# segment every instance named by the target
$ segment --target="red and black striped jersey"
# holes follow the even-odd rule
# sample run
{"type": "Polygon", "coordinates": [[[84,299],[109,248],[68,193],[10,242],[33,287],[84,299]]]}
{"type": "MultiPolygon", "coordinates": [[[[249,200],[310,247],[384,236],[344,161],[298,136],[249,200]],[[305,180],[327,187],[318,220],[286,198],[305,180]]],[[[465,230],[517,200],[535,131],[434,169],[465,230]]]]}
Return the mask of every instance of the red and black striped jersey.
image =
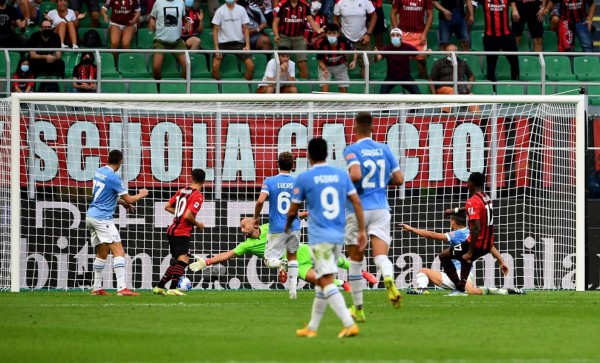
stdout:
{"type": "Polygon", "coordinates": [[[325,51],[329,51],[330,53],[320,54],[316,55],[318,60],[322,60],[328,66],[334,66],[346,63],[346,55],[338,52],[341,51],[345,51],[354,50],[351,44],[345,37],[339,36],[336,44],[334,45],[330,44],[326,38],[320,41],[317,48],[319,50],[325,51]]]}
{"type": "Polygon", "coordinates": [[[466,203],[466,208],[469,221],[469,227],[471,228],[470,223],[475,220],[479,220],[480,224],[480,232],[475,243],[475,247],[479,249],[488,250],[495,245],[494,244],[493,213],[492,202],[488,195],[482,192],[478,192],[468,199],[466,203]]]}
{"type": "Polygon", "coordinates": [[[294,7],[290,1],[286,1],[282,4],[280,4],[280,8],[273,16],[280,18],[279,25],[279,34],[291,37],[303,36],[305,22],[308,17],[312,17],[310,6],[303,0],[299,0],[294,7]]]}
{"type": "MultiPolygon", "coordinates": [[[[308,21],[306,21],[305,24],[304,34],[303,35],[305,39],[307,44],[310,44],[313,39],[317,36],[317,34],[312,27],[308,21]]],[[[322,14],[317,14],[319,15],[314,16],[314,20],[318,27],[322,28],[325,32],[326,23],[327,25],[327,20],[326,16],[322,14]]]]}
{"type": "Polygon", "coordinates": [[[167,234],[173,236],[185,236],[190,237],[193,226],[185,219],[185,215],[188,210],[191,211],[194,216],[198,213],[204,200],[202,194],[199,190],[189,187],[180,190],[169,200],[169,204],[175,206],[174,219],[167,229],[167,234]]]}
{"type": "Polygon", "coordinates": [[[191,7],[188,11],[187,9],[185,15],[189,21],[192,23],[192,27],[189,31],[186,27],[182,22],[182,36],[190,36],[195,35],[197,34],[197,30],[200,24],[200,12],[195,10],[191,7]]]}
{"type": "Polygon", "coordinates": [[[483,7],[485,26],[485,35],[492,36],[503,36],[512,34],[509,22],[509,6],[515,0],[483,0],[481,3],[483,7]]]}
{"type": "Polygon", "coordinates": [[[394,0],[391,6],[397,10],[399,22],[398,21],[398,26],[404,33],[423,33],[425,26],[425,16],[428,10],[433,10],[432,0],[394,0]]]}
{"type": "Polygon", "coordinates": [[[570,22],[580,22],[586,20],[588,13],[586,5],[591,6],[594,2],[594,0],[561,0],[560,11],[560,19],[570,22]]]}

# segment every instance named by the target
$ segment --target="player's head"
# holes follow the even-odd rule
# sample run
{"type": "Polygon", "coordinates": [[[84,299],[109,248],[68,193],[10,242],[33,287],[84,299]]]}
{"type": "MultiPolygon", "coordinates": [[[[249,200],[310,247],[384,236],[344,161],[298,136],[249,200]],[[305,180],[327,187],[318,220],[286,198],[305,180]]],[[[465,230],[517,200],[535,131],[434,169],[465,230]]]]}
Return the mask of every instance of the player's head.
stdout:
{"type": "Polygon", "coordinates": [[[108,165],[110,165],[117,166],[117,170],[119,168],[122,163],[123,159],[123,155],[121,151],[114,149],[116,150],[112,150],[109,152],[108,161],[108,165]]]}
{"type": "Polygon", "coordinates": [[[313,164],[325,162],[328,154],[327,147],[327,143],[324,139],[320,138],[314,138],[309,141],[308,146],[308,153],[309,161],[313,164]]]}
{"type": "Polygon", "coordinates": [[[373,116],[368,112],[359,112],[355,118],[355,125],[357,134],[364,135],[371,135],[373,122],[373,116]]]}
{"type": "Polygon", "coordinates": [[[294,161],[293,154],[290,152],[283,152],[279,154],[279,155],[277,163],[280,170],[282,171],[286,171],[288,172],[292,170],[294,161]]]}
{"type": "Polygon", "coordinates": [[[452,230],[460,229],[465,227],[467,222],[467,217],[466,212],[463,211],[459,211],[461,212],[451,215],[450,220],[450,225],[452,230]]]}
{"type": "Polygon", "coordinates": [[[469,177],[467,183],[469,190],[479,190],[483,189],[485,182],[485,177],[482,173],[478,172],[473,172],[469,177]]]}
{"type": "Polygon", "coordinates": [[[241,231],[247,239],[248,238],[258,238],[260,235],[260,229],[255,224],[255,222],[253,218],[245,218],[241,220],[240,228],[241,226],[241,231]]]}
{"type": "Polygon", "coordinates": [[[205,183],[206,175],[205,171],[202,169],[193,169],[191,175],[192,183],[199,184],[203,184],[205,183]]]}

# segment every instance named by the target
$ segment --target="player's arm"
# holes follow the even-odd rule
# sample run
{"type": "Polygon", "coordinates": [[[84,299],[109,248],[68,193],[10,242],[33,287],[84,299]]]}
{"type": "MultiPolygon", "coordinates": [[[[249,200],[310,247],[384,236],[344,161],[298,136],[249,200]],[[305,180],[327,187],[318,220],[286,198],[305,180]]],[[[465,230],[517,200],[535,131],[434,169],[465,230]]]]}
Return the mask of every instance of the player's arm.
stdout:
{"type": "Polygon", "coordinates": [[[399,225],[403,227],[403,230],[407,231],[425,238],[442,241],[448,241],[448,239],[447,235],[443,233],[439,233],[427,230],[415,228],[407,224],[401,224],[399,225]]]}
{"type": "Polygon", "coordinates": [[[184,218],[190,225],[193,225],[200,230],[202,230],[205,228],[204,224],[196,220],[196,219],[193,213],[189,210],[190,209],[186,210],[184,218]]]}
{"type": "Polygon", "coordinates": [[[148,195],[148,191],[146,188],[142,188],[137,194],[133,196],[127,193],[120,196],[120,198],[128,204],[134,204],[140,200],[148,195]]]}
{"type": "Polygon", "coordinates": [[[285,232],[288,234],[294,221],[298,216],[299,204],[292,202],[290,208],[288,212],[287,217],[285,228],[285,232]]]}
{"type": "Polygon", "coordinates": [[[307,211],[302,211],[304,212],[299,212],[298,214],[298,218],[303,219],[304,219],[308,218],[309,214],[309,212],[307,211]]]}
{"type": "Polygon", "coordinates": [[[361,168],[359,163],[353,163],[355,164],[351,164],[348,168],[348,171],[350,178],[353,183],[355,183],[361,180],[362,174],[361,168]]]}
{"type": "Polygon", "coordinates": [[[493,256],[497,261],[502,272],[504,276],[508,275],[509,271],[508,267],[505,263],[501,255],[494,245],[490,251],[493,256]]]}
{"type": "Polygon", "coordinates": [[[257,201],[256,201],[254,213],[254,217],[253,217],[257,225],[258,223],[259,225],[259,217],[264,205],[264,203],[268,197],[268,194],[265,192],[261,192],[257,201]]]}
{"type": "Polygon", "coordinates": [[[395,185],[402,185],[404,182],[404,177],[403,173],[399,170],[395,170],[397,171],[393,172],[390,180],[390,184],[395,185]]]}
{"type": "Polygon", "coordinates": [[[195,261],[189,265],[190,269],[195,272],[202,270],[208,266],[215,264],[221,263],[229,260],[238,256],[234,249],[229,251],[220,253],[216,255],[211,258],[204,258],[198,255],[194,255],[195,261]]]}
{"type": "Polygon", "coordinates": [[[174,214],[175,212],[175,206],[169,202],[167,202],[164,209],[171,214],[174,214]]]}
{"type": "Polygon", "coordinates": [[[358,225],[358,233],[357,242],[359,250],[362,251],[366,248],[367,240],[366,230],[364,220],[363,208],[357,193],[353,193],[348,196],[348,198],[353,205],[358,225]]]}
{"type": "Polygon", "coordinates": [[[454,208],[450,208],[445,210],[443,214],[444,216],[445,217],[462,212],[466,212],[466,208],[464,207],[458,207],[454,208]]]}

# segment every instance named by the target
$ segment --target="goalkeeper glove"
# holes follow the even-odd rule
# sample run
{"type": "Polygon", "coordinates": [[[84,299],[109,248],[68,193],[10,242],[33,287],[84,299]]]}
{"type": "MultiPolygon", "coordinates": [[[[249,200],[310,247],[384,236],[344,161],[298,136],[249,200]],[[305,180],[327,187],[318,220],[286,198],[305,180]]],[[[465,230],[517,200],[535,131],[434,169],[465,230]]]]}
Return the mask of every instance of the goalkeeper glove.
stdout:
{"type": "Polygon", "coordinates": [[[195,262],[190,264],[189,267],[191,271],[196,272],[202,270],[207,267],[207,264],[205,259],[197,255],[192,256],[195,258],[195,262]]]}

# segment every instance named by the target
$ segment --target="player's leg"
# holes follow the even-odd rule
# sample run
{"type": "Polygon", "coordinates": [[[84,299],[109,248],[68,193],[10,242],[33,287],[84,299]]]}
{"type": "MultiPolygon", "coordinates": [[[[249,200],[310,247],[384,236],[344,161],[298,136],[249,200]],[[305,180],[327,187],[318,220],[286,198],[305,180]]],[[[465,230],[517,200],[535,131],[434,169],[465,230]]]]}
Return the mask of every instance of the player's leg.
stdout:
{"type": "Polygon", "coordinates": [[[441,272],[425,268],[420,268],[416,275],[415,282],[416,289],[411,289],[406,292],[409,294],[428,294],[427,287],[430,282],[437,286],[440,286],[442,282],[442,274],[441,272]]]}
{"type": "Polygon", "coordinates": [[[108,248],[109,248],[113,256],[113,269],[117,282],[117,296],[138,296],[141,294],[134,292],[130,291],[127,287],[126,282],[126,267],[125,252],[117,232],[116,228],[111,220],[109,229],[113,228],[119,238],[112,243],[108,244],[108,248]]]}
{"type": "Polygon", "coordinates": [[[457,272],[456,267],[453,262],[452,259],[456,257],[462,259],[461,257],[464,249],[468,249],[468,244],[469,243],[465,242],[459,245],[456,245],[442,251],[438,256],[442,267],[445,273],[453,283],[456,287],[460,283],[460,279],[457,272]]]}
{"type": "Polygon", "coordinates": [[[363,293],[362,268],[364,255],[363,252],[358,249],[357,241],[358,231],[358,225],[355,213],[348,213],[346,216],[345,239],[345,243],[350,263],[348,271],[348,279],[352,293],[353,303],[353,307],[351,307],[351,311],[357,321],[364,321],[363,298],[363,293]]]}
{"type": "Polygon", "coordinates": [[[384,285],[386,288],[388,298],[395,308],[400,308],[402,301],[402,297],[396,286],[394,275],[394,268],[392,263],[388,256],[388,253],[391,241],[391,234],[390,230],[391,216],[387,209],[380,209],[365,212],[365,219],[368,220],[367,227],[367,232],[370,237],[373,254],[373,261],[378,268],[383,278],[384,285]]]}
{"type": "Polygon", "coordinates": [[[91,243],[96,249],[96,257],[93,263],[93,276],[92,295],[110,295],[104,291],[102,287],[103,281],[103,274],[107,259],[109,250],[106,244],[100,242],[96,229],[96,221],[90,218],[86,218],[86,227],[90,230],[91,236],[91,243]]]}
{"type": "Polygon", "coordinates": [[[172,276],[174,267],[177,262],[176,258],[171,257],[169,266],[161,278],[158,283],[153,289],[153,293],[159,295],[165,295],[166,291],[165,292],[165,287],[168,282],[171,281],[172,276]]]}
{"type": "Polygon", "coordinates": [[[288,273],[289,295],[291,299],[296,299],[297,295],[297,288],[299,268],[299,263],[297,257],[297,252],[299,247],[300,239],[300,231],[295,231],[287,236],[285,243],[287,252],[288,266],[288,273]]]}
{"type": "Polygon", "coordinates": [[[185,294],[177,289],[179,281],[184,274],[189,262],[188,251],[189,253],[190,238],[186,236],[168,236],[171,248],[171,254],[176,260],[174,267],[173,265],[170,288],[167,292],[167,295],[181,296],[185,294]]]}

